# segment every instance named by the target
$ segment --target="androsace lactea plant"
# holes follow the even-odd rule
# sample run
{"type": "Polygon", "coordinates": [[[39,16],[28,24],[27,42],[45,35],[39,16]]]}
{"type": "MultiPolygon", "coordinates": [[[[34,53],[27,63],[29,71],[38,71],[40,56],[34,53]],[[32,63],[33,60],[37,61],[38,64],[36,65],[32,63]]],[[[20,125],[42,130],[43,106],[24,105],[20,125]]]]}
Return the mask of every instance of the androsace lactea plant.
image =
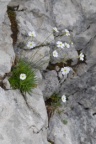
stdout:
{"type": "MultiPolygon", "coordinates": [[[[23,93],[27,93],[26,92],[30,93],[35,86],[36,88],[37,82],[35,72],[33,69],[34,67],[32,68],[30,63],[31,63],[31,61],[29,62],[24,60],[20,60],[14,69],[13,68],[12,75],[9,80],[11,85],[14,89],[21,89],[19,90],[23,93]]],[[[56,43],[56,49],[52,51],[52,56],[57,59],[59,56],[58,49],[66,49],[66,48],[70,49],[73,44],[72,40],[70,44],[66,42],[58,41],[56,43]]],[[[26,45],[28,50],[33,49],[37,46],[35,42],[32,40],[37,37],[35,36],[37,35],[35,31],[32,31],[28,32],[29,39],[30,37],[31,39],[30,41],[28,40],[26,45]]],[[[60,71],[61,71],[62,75],[62,76],[70,74],[68,73],[73,69],[68,66],[63,66],[60,71]]],[[[54,26],[52,33],[46,38],[42,44],[44,44],[48,38],[52,35],[54,35],[54,33],[59,33],[59,30],[55,27],[54,26]]],[[[70,38],[70,32],[66,29],[65,28],[64,35],[68,37],[69,36],[70,38]]],[[[84,60],[84,55],[83,53],[79,53],[81,54],[77,57],[82,61],[84,60]]],[[[61,98],[64,103],[66,102],[66,96],[64,95],[63,94],[62,98],[61,98]]],[[[34,56],[32,57],[34,60],[34,56]]],[[[37,53],[33,54],[35,55],[37,53]]],[[[43,56],[42,59],[44,58],[43,56]]]]}

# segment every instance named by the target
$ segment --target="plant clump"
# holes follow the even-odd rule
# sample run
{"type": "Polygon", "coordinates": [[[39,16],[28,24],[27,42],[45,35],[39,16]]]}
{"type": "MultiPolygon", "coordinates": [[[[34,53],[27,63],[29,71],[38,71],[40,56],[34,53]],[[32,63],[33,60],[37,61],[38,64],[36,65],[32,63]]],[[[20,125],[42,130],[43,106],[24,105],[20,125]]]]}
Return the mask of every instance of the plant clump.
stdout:
{"type": "Polygon", "coordinates": [[[29,95],[32,91],[32,89],[36,87],[37,83],[35,72],[32,68],[30,63],[24,60],[20,60],[17,65],[13,68],[11,78],[10,76],[9,81],[10,83],[12,88],[14,89],[18,89],[23,93],[29,93],[29,95]]]}

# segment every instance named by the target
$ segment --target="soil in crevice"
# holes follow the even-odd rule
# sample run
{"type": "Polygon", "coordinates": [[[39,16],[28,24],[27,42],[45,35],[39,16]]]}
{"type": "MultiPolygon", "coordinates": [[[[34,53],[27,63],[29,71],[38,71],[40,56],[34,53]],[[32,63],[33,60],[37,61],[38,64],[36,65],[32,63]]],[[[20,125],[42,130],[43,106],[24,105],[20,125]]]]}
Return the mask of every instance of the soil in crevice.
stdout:
{"type": "Polygon", "coordinates": [[[8,5],[7,9],[7,13],[11,24],[11,29],[12,33],[11,36],[13,40],[13,46],[16,44],[17,40],[18,33],[19,31],[18,30],[18,26],[16,18],[16,13],[14,9],[14,7],[9,7],[8,5]]]}

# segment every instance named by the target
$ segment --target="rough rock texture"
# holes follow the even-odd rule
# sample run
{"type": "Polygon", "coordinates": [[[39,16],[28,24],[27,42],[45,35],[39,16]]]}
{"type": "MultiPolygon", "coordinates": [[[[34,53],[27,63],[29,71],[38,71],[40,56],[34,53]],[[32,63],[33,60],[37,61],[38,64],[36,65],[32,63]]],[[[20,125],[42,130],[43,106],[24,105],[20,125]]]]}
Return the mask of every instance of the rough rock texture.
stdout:
{"type": "MultiPolygon", "coordinates": [[[[1,101],[0,108],[0,144],[20,144],[32,144],[30,143],[36,144],[34,143],[39,144],[39,143],[44,144],[48,144],[47,137],[47,133],[48,121],[47,114],[44,101],[43,99],[43,95],[40,89],[38,88],[34,89],[32,95],[26,95],[26,96],[25,100],[24,98],[18,90],[14,90],[10,89],[10,85],[7,80],[8,79],[4,79],[3,82],[3,86],[6,88],[6,92],[5,90],[1,88],[2,84],[0,83],[0,97],[1,101]]],[[[12,33],[10,29],[10,22],[6,13],[7,7],[8,2],[6,1],[1,2],[0,0],[0,55],[1,53],[0,60],[0,77],[2,77],[7,73],[11,72],[11,67],[14,62],[15,56],[15,54],[13,50],[11,35],[12,33]]],[[[39,77],[38,82],[39,84],[42,79],[39,70],[36,75],[39,77]]]]}
{"type": "Polygon", "coordinates": [[[0,34],[1,32],[2,28],[1,30],[2,23],[4,19],[4,18],[7,8],[8,3],[12,0],[0,0],[0,34]]]}
{"type": "MultiPolygon", "coordinates": [[[[45,47],[41,47],[33,50],[25,51],[27,50],[22,50],[21,54],[23,58],[25,58],[29,60],[33,65],[34,66],[42,70],[45,70],[49,63],[50,59],[50,53],[49,52],[50,50],[48,46],[43,46],[45,47]]],[[[19,54],[20,56],[20,51],[19,54]]]]}
{"type": "MultiPolygon", "coordinates": [[[[38,71],[39,83],[39,87],[34,90],[32,96],[26,95],[25,100],[18,90],[5,90],[0,87],[0,112],[1,110],[0,119],[0,144],[32,144],[48,144],[48,140],[55,144],[96,144],[96,77],[96,12],[96,0],[13,0],[9,3],[10,0],[0,0],[0,64],[0,78],[4,76],[5,74],[10,72],[12,64],[14,61],[15,56],[12,45],[10,26],[8,18],[6,14],[7,4],[13,8],[16,14],[16,19],[18,27],[17,44],[14,46],[16,54],[20,54],[23,53],[28,59],[32,59],[32,63],[37,60],[43,64],[42,70],[46,70],[43,73],[43,83],[42,81],[42,77],[38,71]],[[65,79],[59,84],[58,76],[56,71],[46,71],[50,58],[52,50],[56,48],[55,42],[59,40],[70,43],[73,42],[74,44],[70,51],[64,51],[59,55],[62,60],[63,53],[66,53],[68,59],[70,58],[73,60],[72,67],[74,71],[73,75],[67,79],[65,79]],[[43,98],[44,93],[45,98],[50,97],[53,93],[58,91],[61,96],[64,94],[67,96],[67,103],[62,103],[62,107],[57,111],[55,111],[54,115],[50,118],[49,123],[48,136],[47,133],[47,115],[45,106],[43,98]],[[25,46],[26,48],[27,33],[32,30],[36,31],[37,36],[34,40],[38,47],[39,51],[37,53],[37,48],[30,50],[24,50],[20,47],[25,46]],[[78,64],[77,51],[78,50],[82,51],[85,55],[85,61],[78,64]],[[62,35],[66,27],[72,35],[71,40],[62,35]],[[52,28],[56,26],[60,32],[54,37],[52,33],[52,28]],[[44,57],[47,53],[47,55],[41,62],[41,53],[44,57]],[[32,55],[36,53],[34,60],[32,55]],[[45,45],[42,47],[43,43],[45,45]],[[42,95],[41,89],[43,93],[42,95]],[[49,37],[47,36],[52,35],[49,37]]],[[[58,58],[57,61],[51,58],[51,62],[54,63],[59,62],[58,58]]]]}
{"type": "Polygon", "coordinates": [[[10,144],[14,143],[15,144],[19,143],[26,144],[32,144],[30,143],[37,144],[41,143],[44,144],[48,144],[47,139],[47,135],[46,131],[47,125],[47,118],[46,111],[43,99],[43,96],[41,92],[38,88],[34,90],[33,94],[27,98],[27,105],[23,97],[17,89],[17,91],[11,90],[5,92],[1,87],[0,89],[0,102],[1,100],[0,107],[0,143],[3,144],[10,144]]]}
{"type": "Polygon", "coordinates": [[[62,85],[61,90],[61,94],[65,93],[68,98],[68,100],[66,104],[63,104],[62,108],[59,113],[57,112],[51,119],[49,125],[49,129],[48,133],[49,137],[50,140],[57,144],[80,144],[95,144],[96,142],[96,122],[95,124],[96,118],[96,77],[95,79],[96,71],[96,64],[93,65],[93,66],[89,68],[87,72],[81,75],[81,76],[69,81],[68,81],[62,85]],[[67,122],[67,124],[64,124],[65,119],[67,122]]]}
{"type": "Polygon", "coordinates": [[[57,77],[57,75],[56,71],[53,70],[53,71],[46,72],[44,75],[43,86],[43,94],[45,99],[47,99],[51,96],[52,96],[53,93],[57,93],[59,89],[60,86],[59,81],[57,77]]]}
{"type": "Polygon", "coordinates": [[[58,48],[56,49],[58,53],[59,54],[57,58],[53,57],[53,54],[50,55],[52,55],[51,58],[51,63],[56,64],[56,63],[65,62],[68,60],[72,60],[73,61],[73,65],[77,63],[78,59],[78,54],[76,50],[72,45],[70,48],[66,48],[62,49],[59,48],[58,50],[58,48]]]}
{"type": "MultiPolygon", "coordinates": [[[[14,63],[15,56],[12,45],[12,40],[10,36],[11,34],[10,25],[8,24],[10,24],[8,20],[8,16],[6,14],[5,18],[4,23],[1,28],[2,32],[0,34],[0,55],[1,53],[0,60],[0,77],[3,77],[5,73],[6,73],[10,72],[13,61],[14,63]]],[[[2,14],[1,12],[0,15],[2,14]]]]}

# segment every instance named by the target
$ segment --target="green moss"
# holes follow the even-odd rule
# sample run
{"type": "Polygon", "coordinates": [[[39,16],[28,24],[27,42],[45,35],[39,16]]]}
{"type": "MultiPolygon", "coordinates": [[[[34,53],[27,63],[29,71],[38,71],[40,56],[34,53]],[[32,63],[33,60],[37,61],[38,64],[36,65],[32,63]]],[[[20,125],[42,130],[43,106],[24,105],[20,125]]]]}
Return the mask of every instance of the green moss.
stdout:
{"type": "Polygon", "coordinates": [[[64,120],[62,121],[65,126],[68,122],[67,120],[66,120],[64,120]]]}
{"type": "Polygon", "coordinates": [[[52,106],[50,107],[56,108],[61,106],[61,97],[57,94],[53,94],[46,102],[47,107],[48,106],[52,106]]]}

